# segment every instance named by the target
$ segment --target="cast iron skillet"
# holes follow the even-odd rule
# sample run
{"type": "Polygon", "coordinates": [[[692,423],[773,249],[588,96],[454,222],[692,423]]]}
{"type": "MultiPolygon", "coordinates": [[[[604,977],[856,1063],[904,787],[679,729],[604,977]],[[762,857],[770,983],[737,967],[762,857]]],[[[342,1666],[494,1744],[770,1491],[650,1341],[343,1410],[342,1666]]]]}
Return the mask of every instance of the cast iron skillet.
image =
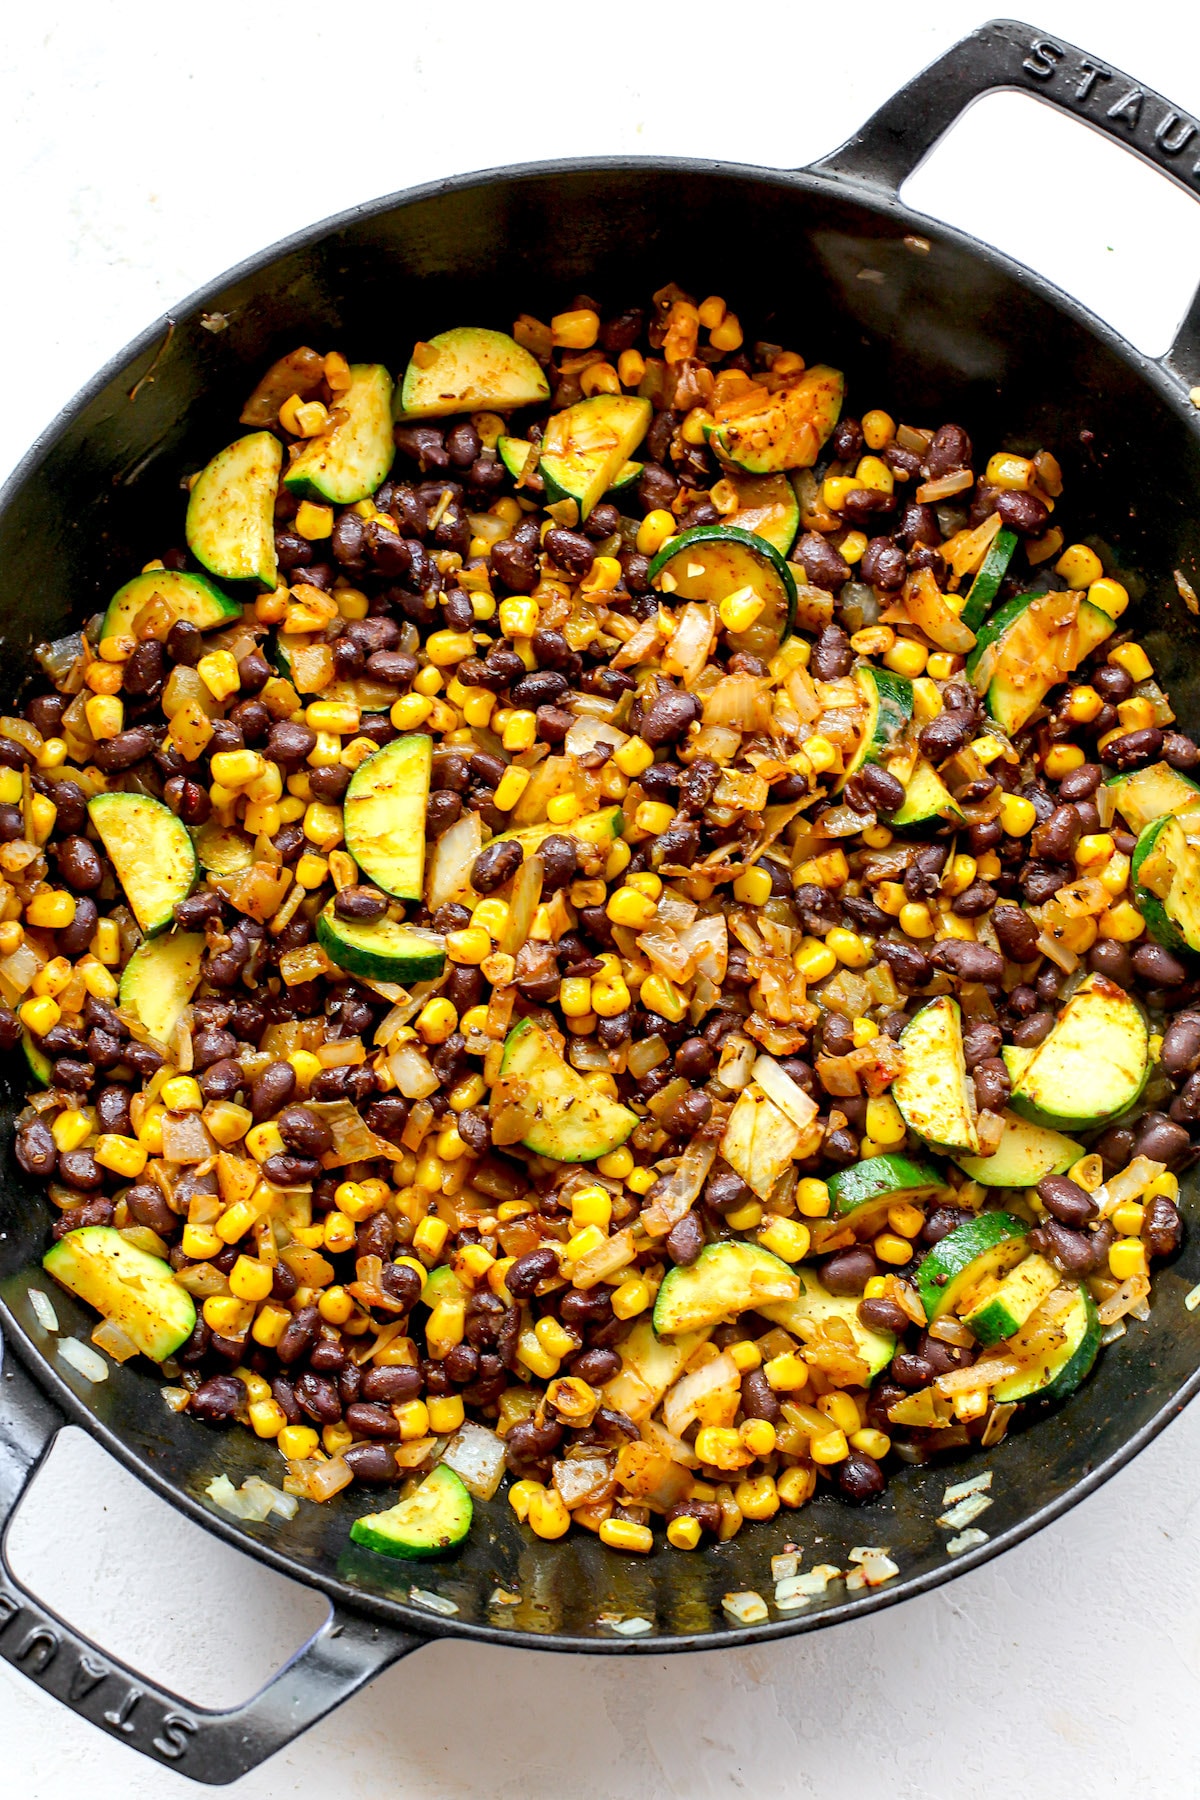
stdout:
{"type": "MultiPolygon", "coordinates": [[[[850,371],[850,411],[871,402],[918,421],[964,420],[979,443],[1054,450],[1065,467],[1071,535],[1105,541],[1136,599],[1134,617],[1188,729],[1200,727],[1194,652],[1200,633],[1172,583],[1177,568],[1200,587],[1200,526],[1186,497],[1200,491],[1200,429],[1187,392],[1200,378],[1200,300],[1161,362],[1144,357],[1075,303],[997,253],[900,205],[898,187],[970,102],[994,89],[1023,89],[1102,129],[1193,191],[1200,185],[1200,126],[1124,76],[1018,22],[984,25],[905,87],[841,150],[801,173],[672,160],[560,163],[467,177],[377,201],[272,248],[193,298],[112,362],[54,424],[5,488],[0,515],[0,586],[8,611],[0,691],[16,694],[30,672],[29,646],[95,610],[182,522],[180,479],[236,434],[240,400],[273,357],[302,340],[400,360],[415,338],[457,322],[507,324],[524,307],[544,315],[581,286],[613,300],[639,298],[670,279],[706,292],[723,266],[738,297],[766,295],[774,309],[747,326],[850,371]]],[[[463,1553],[443,1565],[396,1564],[350,1546],[349,1522],[372,1502],[357,1489],[286,1524],[237,1525],[203,1497],[214,1474],[278,1476],[278,1456],[247,1432],[221,1433],[169,1412],[145,1363],[117,1368],[92,1387],[59,1358],[29,1307],[49,1224],[49,1203],[11,1162],[0,1196],[0,1317],[11,1348],[0,1384],[0,1520],[8,1516],[61,1425],[75,1421],[188,1517],[331,1599],[329,1620],[258,1696],[229,1712],[198,1711],[100,1652],[23,1590],[0,1552],[0,1655],[95,1724],[200,1782],[227,1783],[258,1764],[396,1660],[437,1634],[567,1650],[663,1652],[776,1638],[856,1616],[932,1587],[1035,1531],[1096,1487],[1156,1434],[1200,1386],[1200,1334],[1182,1299],[1200,1278],[1200,1233],[1157,1278],[1153,1317],[1106,1350],[1095,1374],[1052,1421],[1019,1431],[968,1466],[996,1471],[987,1545],[951,1561],[936,1523],[948,1466],[901,1469],[880,1502],[860,1513],[829,1496],[702,1554],[620,1558],[585,1533],[540,1543],[518,1525],[502,1497],[483,1509],[463,1553]],[[805,1612],[748,1629],[733,1627],[720,1608],[727,1590],[770,1590],[769,1558],[791,1532],[839,1566],[856,1543],[890,1545],[901,1577],[849,1598],[840,1582],[805,1612]],[[600,1614],[652,1620],[642,1637],[618,1636],[600,1614]],[[457,1610],[439,1614],[409,1596],[414,1582],[457,1610]],[[519,1606],[494,1604],[497,1587],[521,1593],[519,1606]]],[[[87,1337],[93,1320],[57,1288],[53,1297],[65,1330],[87,1337]]],[[[21,1101],[15,1076],[3,1124],[21,1101]]]]}

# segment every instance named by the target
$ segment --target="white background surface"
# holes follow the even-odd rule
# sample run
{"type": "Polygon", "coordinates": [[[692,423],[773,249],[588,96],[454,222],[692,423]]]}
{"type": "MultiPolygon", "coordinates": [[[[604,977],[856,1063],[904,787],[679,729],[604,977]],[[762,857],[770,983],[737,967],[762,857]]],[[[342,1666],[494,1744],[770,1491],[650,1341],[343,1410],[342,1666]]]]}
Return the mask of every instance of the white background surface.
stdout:
{"type": "MultiPolygon", "coordinates": [[[[891,92],[988,13],[969,5],[800,7],[788,0],[689,9],[616,0],[594,8],[351,7],[210,0],[202,7],[97,0],[8,9],[0,49],[2,476],[75,389],[157,313],[264,243],[358,200],[466,168],[579,153],[691,154],[795,167],[829,150],[891,92]]],[[[1200,1563],[1194,1543],[1200,1412],[1194,1408],[1104,1490],[1022,1549],[938,1592],[865,1621],[773,1647],[663,1660],[578,1659],[445,1643],[422,1651],[232,1791],[241,1800],[319,1794],[423,1800],[489,1794],[526,1800],[886,1795],[903,1800],[1003,1789],[1031,1800],[1195,1791],[1194,1718],[1200,1660],[1200,1563]]],[[[199,1704],[229,1704],[248,1694],[314,1627],[322,1604],[183,1522],[73,1430],[59,1444],[12,1531],[15,1565],[41,1594],[106,1647],[199,1704]]],[[[1071,289],[1149,351],[1164,350],[1200,273],[1200,206],[1079,125],[1006,95],[982,104],[906,190],[913,203],[1000,243],[1071,289]]],[[[0,1664],[2,1791],[22,1800],[175,1800],[198,1790],[92,1730],[0,1664]]],[[[1037,23],[1148,81],[1195,115],[1200,109],[1200,14],[1161,3],[1039,4],[1037,23]]]]}

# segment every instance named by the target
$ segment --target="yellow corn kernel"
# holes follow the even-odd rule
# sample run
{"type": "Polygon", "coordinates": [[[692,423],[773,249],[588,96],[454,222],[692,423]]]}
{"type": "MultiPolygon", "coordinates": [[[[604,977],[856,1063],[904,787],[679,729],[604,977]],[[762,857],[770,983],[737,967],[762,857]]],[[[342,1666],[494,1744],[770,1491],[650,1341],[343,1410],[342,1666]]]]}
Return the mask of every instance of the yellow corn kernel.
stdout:
{"type": "Polygon", "coordinates": [[[237,663],[231,652],[223,650],[209,653],[200,658],[196,666],[197,672],[210,694],[218,701],[226,699],[240,689],[240,679],[237,663]]]}
{"type": "Polygon", "coordinates": [[[763,1365],[764,1373],[772,1389],[779,1392],[798,1391],[807,1385],[809,1377],[808,1367],[795,1352],[785,1352],[770,1359],[763,1365]]]}
{"type": "Polygon", "coordinates": [[[219,1335],[230,1337],[241,1337],[249,1327],[253,1314],[252,1305],[232,1295],[211,1295],[203,1302],[202,1315],[206,1324],[219,1335]]]}
{"type": "Polygon", "coordinates": [[[493,802],[500,811],[510,811],[517,803],[532,777],[529,770],[512,766],[506,770],[493,795],[493,802]]]}
{"type": "MultiPolygon", "coordinates": [[[[282,1408],[272,1397],[251,1400],[247,1410],[249,1421],[256,1435],[263,1439],[276,1439],[287,1425],[287,1420],[282,1408]]],[[[255,1330],[260,1321],[255,1320],[255,1330]]]]}
{"type": "Polygon", "coordinates": [[[266,1299],[271,1292],[273,1281],[273,1270],[268,1264],[243,1254],[238,1256],[229,1275],[229,1285],[234,1295],[241,1300],[256,1302],[266,1299]]]}
{"type": "Polygon", "coordinates": [[[797,1182],[796,1193],[796,1200],[799,1211],[805,1217],[826,1217],[830,1207],[830,1197],[827,1184],[817,1177],[803,1177],[797,1182]]]}
{"type": "Polygon", "coordinates": [[[503,747],[510,752],[521,752],[532,748],[536,740],[536,715],[531,711],[520,709],[511,712],[502,732],[501,739],[503,747]]]}
{"type": "Polygon", "coordinates": [[[579,350],[589,349],[596,343],[599,333],[600,322],[598,314],[590,308],[581,308],[554,315],[550,323],[552,343],[557,347],[579,350]]]}
{"type": "Polygon", "coordinates": [[[850,1434],[849,1440],[851,1447],[877,1460],[882,1460],[891,1449],[891,1438],[884,1432],[872,1427],[863,1427],[850,1434]]]}
{"type": "Polygon", "coordinates": [[[706,1426],[698,1432],[694,1447],[699,1460],[705,1465],[728,1472],[733,1472],[746,1466],[753,1454],[747,1450],[738,1431],[730,1427],[706,1426]]]}
{"type": "Polygon", "coordinates": [[[95,1145],[93,1153],[97,1163],[123,1177],[131,1180],[142,1174],[148,1159],[148,1150],[135,1138],[113,1133],[101,1134],[95,1145]]]}
{"type": "Polygon", "coordinates": [[[334,514],[332,506],[303,501],[297,511],[293,528],[302,536],[311,542],[329,537],[332,533],[334,522],[334,514]]]}
{"type": "Polygon", "coordinates": [[[792,1466],[778,1476],[776,1485],[781,1504],[793,1509],[801,1507],[812,1497],[816,1483],[815,1471],[805,1466],[792,1466]]]}
{"type": "Polygon", "coordinates": [[[868,447],[874,451],[882,450],[894,438],[896,430],[895,422],[885,411],[875,409],[867,412],[863,417],[861,422],[864,439],[868,447]]]}
{"type": "Polygon", "coordinates": [[[798,1220],[776,1217],[770,1217],[763,1225],[758,1234],[758,1243],[787,1262],[799,1262],[808,1255],[811,1244],[811,1234],[807,1226],[798,1220]]]}
{"type": "Polygon", "coordinates": [[[740,348],[743,342],[743,333],[739,320],[732,312],[727,312],[719,324],[710,331],[710,342],[712,347],[723,352],[731,352],[740,348]]]}
{"type": "Polygon", "coordinates": [[[591,1012],[591,981],[585,977],[567,977],[560,983],[559,1004],[564,1015],[569,1018],[584,1018],[591,1012]]]}
{"type": "Polygon", "coordinates": [[[727,1222],[733,1230],[743,1232],[755,1229],[762,1221],[764,1214],[764,1208],[758,1200],[752,1199],[729,1212],[726,1216],[727,1222]]]}
{"type": "Polygon", "coordinates": [[[857,486],[888,494],[892,494],[894,487],[894,475],[890,467],[877,456],[869,455],[860,459],[855,472],[855,482],[857,486]]]}
{"type": "Polygon", "coordinates": [[[46,888],[35,894],[26,909],[26,921],[33,927],[59,929],[71,924],[75,915],[75,899],[69,892],[46,888]]]}
{"type": "Polygon", "coordinates": [[[927,675],[919,677],[913,681],[913,698],[915,715],[919,720],[927,721],[938,715],[942,709],[941,695],[934,680],[927,675]]]}
{"type": "Polygon", "coordinates": [[[858,933],[842,927],[834,927],[826,935],[824,940],[826,947],[833,951],[839,962],[850,968],[863,968],[872,960],[872,948],[858,933]]]}
{"type": "Polygon", "coordinates": [[[828,476],[822,481],[821,498],[825,507],[829,510],[836,513],[842,510],[847,495],[859,488],[860,484],[853,476],[828,476]]]}
{"type": "Polygon", "coordinates": [[[612,556],[599,555],[594,558],[592,568],[584,579],[581,590],[585,594],[596,594],[610,592],[619,584],[623,574],[623,569],[619,560],[612,556]]]}
{"type": "Polygon", "coordinates": [[[478,729],[487,726],[496,704],[496,696],[485,688],[471,688],[466,690],[462,704],[462,708],[465,724],[478,729]]]}
{"type": "Polygon", "coordinates": [[[547,1354],[560,1360],[574,1351],[576,1341],[570,1332],[551,1316],[547,1315],[538,1320],[534,1328],[534,1334],[542,1348],[547,1354]]]}
{"type": "Polygon", "coordinates": [[[1108,1257],[1109,1271],[1115,1280],[1124,1281],[1135,1275],[1146,1275],[1147,1269],[1145,1249],[1139,1238],[1120,1238],[1110,1246],[1108,1257]]]}
{"type": "Polygon", "coordinates": [[[324,1217],[323,1228],[323,1246],[335,1255],[352,1248],[355,1242],[355,1229],[354,1222],[337,1210],[332,1210],[324,1217]]]}
{"type": "Polygon", "coordinates": [[[192,1076],[176,1076],[165,1082],[161,1090],[161,1098],[169,1111],[200,1111],[203,1107],[203,1098],[197,1081],[192,1076]]]}
{"type": "Polygon", "coordinates": [[[899,1202],[888,1209],[887,1218],[892,1230],[900,1236],[907,1239],[915,1238],[922,1229],[925,1221],[922,1209],[917,1205],[906,1202],[899,1202]]]}
{"type": "Polygon", "coordinates": [[[70,984],[73,972],[71,963],[65,956],[54,957],[40,969],[31,982],[31,990],[35,995],[56,997],[70,984]]]}
{"type": "Polygon", "coordinates": [[[88,1112],[72,1108],[59,1113],[54,1120],[51,1129],[56,1148],[61,1152],[68,1152],[82,1146],[91,1134],[93,1122],[88,1112]]]}
{"type": "Polygon", "coordinates": [[[652,1300],[649,1286],[643,1278],[637,1276],[628,1278],[612,1291],[611,1304],[615,1316],[621,1319],[631,1318],[646,1310],[652,1300]]]}
{"type": "Polygon", "coordinates": [[[448,1435],[458,1430],[464,1422],[465,1408],[461,1395],[453,1394],[442,1396],[430,1396],[426,1402],[430,1432],[440,1435],[448,1435]]]}
{"type": "Polygon", "coordinates": [[[1052,780],[1058,780],[1083,764],[1085,760],[1084,750],[1076,745],[1060,744],[1054,746],[1047,752],[1044,763],[1045,774],[1052,780]]]}
{"type": "Polygon", "coordinates": [[[598,1172],[611,1179],[624,1180],[632,1173],[634,1166],[632,1153],[627,1146],[622,1145],[617,1149],[598,1159],[596,1165],[598,1172]]]}
{"type": "Polygon", "coordinates": [[[322,1318],[330,1324],[339,1325],[345,1324],[353,1316],[356,1309],[354,1300],[344,1287],[337,1285],[323,1291],[317,1302],[318,1310],[322,1318]]]}
{"type": "Polygon", "coordinates": [[[741,902],[758,907],[765,905],[771,896],[772,888],[771,877],[765,869],[755,866],[745,871],[735,881],[733,885],[734,897],[741,902]]]}
{"type": "Polygon", "coordinates": [[[8,920],[0,923],[0,956],[6,957],[12,955],[20,946],[24,940],[25,934],[23,925],[17,920],[8,920]]]}
{"type": "Polygon", "coordinates": [[[1075,723],[1091,723],[1098,715],[1104,703],[1101,696],[1093,686],[1081,685],[1071,690],[1066,707],[1067,716],[1075,723]]]}
{"type": "Polygon", "coordinates": [[[605,1234],[597,1225],[589,1225],[574,1233],[563,1248],[563,1254],[568,1262],[575,1262],[601,1246],[605,1241],[605,1234]]]}
{"type": "MultiPolygon", "coordinates": [[[[263,758],[251,749],[218,752],[211,757],[211,772],[215,781],[230,789],[242,787],[262,776],[267,766],[263,758]]],[[[309,708],[310,713],[315,709],[309,708]]]]}
{"type": "Polygon", "coordinates": [[[739,632],[747,630],[758,618],[765,608],[765,600],[754,592],[753,587],[747,586],[736,590],[723,598],[719,603],[718,612],[722,624],[728,631],[739,632]]]}
{"type": "Polygon", "coordinates": [[[673,1023],[677,1023],[687,1016],[688,1002],[686,994],[665,975],[655,973],[644,980],[640,993],[640,1002],[642,1006],[673,1023]]]}
{"type": "Polygon", "coordinates": [[[832,767],[839,753],[830,740],[818,732],[804,741],[803,752],[815,772],[820,773],[832,767]]]}
{"type": "Polygon", "coordinates": [[[698,1546],[701,1535],[701,1527],[697,1519],[689,1515],[681,1515],[668,1522],[666,1533],[668,1541],[674,1548],[682,1550],[692,1550],[698,1546]]]}
{"type": "Polygon", "coordinates": [[[654,917],[656,912],[656,902],[629,885],[618,889],[609,900],[606,909],[606,915],[611,922],[635,930],[643,930],[654,917]]]}
{"type": "Polygon", "coordinates": [[[483,962],[491,953],[491,940],[487,931],[477,926],[469,926],[461,930],[448,933],[445,940],[446,955],[455,963],[473,966],[483,962]]]}
{"type": "Polygon", "coordinates": [[[67,746],[63,739],[53,737],[45,740],[37,755],[37,766],[43,770],[50,770],[61,766],[67,759],[67,746]]]}
{"type": "Polygon", "coordinates": [[[1108,653],[1107,662],[1124,670],[1136,684],[1150,679],[1153,674],[1153,666],[1143,647],[1139,644],[1131,641],[1117,646],[1108,653]]]}
{"type": "Polygon", "coordinates": [[[793,956],[793,963],[798,972],[810,983],[818,982],[833,972],[837,965],[837,958],[833,949],[816,939],[806,938],[793,956]]]}
{"type": "Polygon", "coordinates": [[[19,1016],[23,1025],[36,1036],[43,1036],[57,1024],[61,1016],[61,1009],[55,1000],[48,995],[41,995],[36,998],[23,1003],[19,1009],[19,1016]]]}
{"type": "Polygon", "coordinates": [[[147,1109],[135,1134],[150,1156],[162,1155],[163,1147],[162,1129],[167,1110],[160,1104],[155,1103],[147,1109]]]}
{"type": "Polygon", "coordinates": [[[598,1186],[576,1191],[571,1198],[571,1214],[573,1230],[578,1231],[592,1225],[606,1230],[611,1220],[612,1202],[606,1190],[598,1186]]]}
{"type": "Polygon", "coordinates": [[[1110,578],[1105,577],[1089,584],[1087,591],[1087,599],[1114,620],[1119,617],[1127,608],[1129,600],[1128,592],[1122,584],[1110,578]]]}
{"type": "Polygon", "coordinates": [[[413,1247],[420,1255],[436,1257],[443,1249],[450,1230],[447,1223],[433,1214],[429,1214],[420,1220],[413,1235],[413,1247]]]}
{"type": "Polygon", "coordinates": [[[634,1168],[626,1178],[626,1185],[635,1193],[644,1195],[654,1184],[656,1177],[652,1169],[644,1168],[634,1168]]]}
{"type": "Polygon", "coordinates": [[[874,1021],[864,1018],[859,1018],[854,1021],[852,1029],[854,1048],[860,1048],[871,1042],[880,1035],[878,1026],[874,1021]]]}
{"type": "Polygon", "coordinates": [[[1096,922],[1099,938],[1120,942],[1132,942],[1144,933],[1145,923],[1137,909],[1129,901],[1121,901],[1101,914],[1096,922]]]}
{"type": "Polygon", "coordinates": [[[909,638],[899,638],[883,653],[882,662],[888,669],[913,679],[922,675],[927,665],[928,652],[924,646],[909,638]]]}
{"type": "Polygon", "coordinates": [[[482,1076],[478,1074],[472,1074],[457,1083],[447,1096],[451,1110],[457,1114],[479,1105],[485,1095],[486,1089],[482,1076]]]}
{"type": "Polygon", "coordinates": [[[1036,820],[1036,813],[1032,802],[1023,796],[1006,793],[1002,797],[999,814],[1000,823],[1006,834],[1016,837],[1024,836],[1031,830],[1036,820]]]}
{"type": "Polygon", "coordinates": [[[642,737],[634,736],[629,738],[617,749],[612,759],[624,775],[634,779],[641,775],[654,762],[654,751],[642,737]]]}
{"type": "Polygon", "coordinates": [[[268,1121],[252,1127],[246,1134],[245,1145],[251,1156],[260,1163],[264,1162],[272,1156],[283,1153],[286,1147],[275,1123],[268,1121]]]}
{"type": "Polygon", "coordinates": [[[1081,838],[1075,848],[1074,857],[1077,866],[1084,868],[1107,863],[1116,850],[1114,840],[1110,833],[1087,834],[1081,838]]]}
{"type": "Polygon", "coordinates": [[[819,1465],[828,1466],[844,1461],[849,1454],[849,1446],[844,1432],[838,1428],[829,1432],[814,1436],[810,1439],[809,1453],[813,1461],[819,1465]]]}
{"type": "Polygon", "coordinates": [[[88,725],[94,738],[102,740],[117,736],[123,729],[124,713],[122,701],[114,695],[99,694],[88,700],[84,709],[88,725]]]}
{"type": "Polygon", "coordinates": [[[315,800],[306,809],[304,816],[304,829],[306,837],[324,851],[332,850],[343,838],[343,819],[340,807],[315,800]]]}
{"type": "Polygon", "coordinates": [[[1000,451],[992,456],[987,465],[985,479],[988,484],[1006,491],[1026,491],[1036,479],[1036,470],[1031,460],[1011,452],[1000,451]]]}
{"type": "Polygon", "coordinates": [[[1116,1207],[1111,1215],[1111,1221],[1116,1231],[1124,1237],[1138,1237],[1142,1230],[1145,1217],[1145,1208],[1136,1201],[1128,1201],[1116,1207]]]}
{"type": "Polygon", "coordinates": [[[432,711],[432,701],[418,693],[410,693],[397,700],[390,709],[389,716],[392,724],[401,732],[414,729],[426,721],[432,711]]]}
{"type": "Polygon", "coordinates": [[[872,1246],[878,1259],[890,1265],[900,1266],[910,1261],[913,1253],[911,1244],[899,1235],[892,1233],[883,1233],[875,1239],[872,1246]]]}
{"type": "Polygon", "coordinates": [[[514,639],[531,637],[538,628],[540,609],[538,602],[531,598],[510,598],[500,601],[498,612],[501,629],[506,638],[514,639]]]}
{"type": "Polygon", "coordinates": [[[436,1045],[446,1042],[458,1026],[458,1015],[453,1003],[443,997],[437,997],[428,1001],[417,1016],[414,1026],[425,1044],[436,1045]]]}
{"type": "Polygon", "coordinates": [[[776,1427],[769,1421],[758,1419],[745,1420],[739,1429],[739,1436],[744,1447],[755,1457],[769,1456],[776,1447],[776,1427]]]}
{"type": "Polygon", "coordinates": [[[611,1549],[647,1555],[653,1548],[653,1534],[649,1527],[632,1521],[609,1517],[600,1524],[598,1534],[601,1542],[611,1549]]]}
{"type": "Polygon", "coordinates": [[[220,1253],[225,1247],[223,1242],[211,1228],[207,1226],[187,1223],[184,1227],[181,1242],[184,1253],[190,1257],[200,1259],[206,1259],[220,1253]]]}
{"type": "Polygon", "coordinates": [[[631,993],[624,979],[606,983],[596,977],[591,984],[590,997],[591,1010],[602,1018],[616,1017],[631,1005],[631,993]]]}
{"type": "Polygon", "coordinates": [[[908,936],[920,939],[932,936],[935,929],[935,922],[928,906],[925,902],[907,902],[902,908],[898,917],[898,922],[902,931],[908,936]]]}
{"type": "Polygon", "coordinates": [[[847,533],[840,544],[839,551],[844,561],[852,565],[857,564],[861,559],[868,545],[868,540],[863,532],[855,530],[847,533]]]}
{"type": "Polygon", "coordinates": [[[1066,582],[1070,589],[1083,590],[1102,577],[1103,569],[1099,558],[1093,550],[1083,544],[1072,544],[1065,549],[1055,564],[1055,570],[1066,582]]]}
{"type": "Polygon", "coordinates": [[[302,1461],[312,1457],[320,1446],[319,1434],[313,1427],[287,1424],[280,1432],[275,1441],[282,1455],[289,1461],[302,1461]]]}
{"type": "Polygon", "coordinates": [[[1155,712],[1154,703],[1146,696],[1134,696],[1118,704],[1117,711],[1122,729],[1126,731],[1142,730],[1153,726],[1155,722],[1155,712]]]}

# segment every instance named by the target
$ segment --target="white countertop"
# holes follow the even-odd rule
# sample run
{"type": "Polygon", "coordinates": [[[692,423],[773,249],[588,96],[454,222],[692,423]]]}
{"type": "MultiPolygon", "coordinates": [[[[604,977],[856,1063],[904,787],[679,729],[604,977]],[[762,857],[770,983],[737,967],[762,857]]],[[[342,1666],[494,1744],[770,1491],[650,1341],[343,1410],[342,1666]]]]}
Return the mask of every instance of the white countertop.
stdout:
{"type": "MultiPolygon", "coordinates": [[[[0,214],[6,278],[0,287],[5,402],[0,477],[89,374],[162,310],[262,244],[363,198],[471,167],[584,153],[693,154],[795,167],[834,147],[894,89],[988,12],[935,0],[919,13],[867,1],[829,13],[768,0],[734,14],[747,35],[726,49],[699,7],[690,15],[620,0],[582,14],[539,15],[529,36],[495,5],[344,13],[304,0],[283,7],[212,0],[197,13],[136,0],[62,0],[7,16],[0,46],[0,214]]],[[[1040,1800],[1075,1789],[1093,1799],[1194,1789],[1193,1708],[1200,1667],[1200,1564],[1193,1541],[1200,1412],[1193,1409],[1098,1494],[1022,1548],[932,1594],[856,1623],[785,1643],[685,1658],[590,1659],[444,1643],[422,1650],[231,1792],[255,1800],[291,1795],[538,1800],[696,1800],[748,1790],[766,1796],[872,1795],[928,1800],[992,1786],[1040,1800]]],[[[319,1622],[322,1604],[176,1516],[74,1429],[62,1437],[12,1529],[14,1565],[42,1597],[99,1643],[200,1705],[228,1705],[249,1694],[319,1622]]],[[[1013,95],[985,101],[906,189],[912,202],[992,239],[1054,277],[1148,350],[1162,352],[1200,274],[1200,206],[1080,127],[1013,95]]],[[[31,1800],[172,1800],[197,1790],[82,1723],[0,1663],[4,1791],[31,1800]]],[[[1194,113],[1200,110],[1200,19],[1151,0],[1140,5],[1040,4],[1038,23],[1145,79],[1194,113]]]]}

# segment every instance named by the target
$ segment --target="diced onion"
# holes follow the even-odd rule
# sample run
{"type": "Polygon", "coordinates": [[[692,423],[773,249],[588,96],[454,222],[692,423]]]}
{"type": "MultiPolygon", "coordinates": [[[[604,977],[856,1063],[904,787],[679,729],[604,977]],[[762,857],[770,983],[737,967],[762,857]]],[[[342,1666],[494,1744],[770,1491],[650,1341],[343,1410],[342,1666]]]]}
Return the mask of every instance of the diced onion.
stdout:
{"type": "Polygon", "coordinates": [[[760,1594],[752,1590],[727,1593],[722,1596],[722,1609],[735,1623],[746,1625],[756,1624],[768,1619],[768,1607],[760,1594]]]}
{"type": "Polygon", "coordinates": [[[109,1370],[104,1358],[90,1346],[70,1337],[60,1339],[57,1347],[59,1355],[82,1376],[91,1383],[97,1384],[108,1379],[109,1370]]]}
{"type": "Polygon", "coordinates": [[[41,1289],[29,1288],[28,1293],[30,1305],[39,1325],[48,1333],[57,1333],[60,1329],[58,1317],[54,1307],[48,1296],[41,1289]]]}
{"type": "Polygon", "coordinates": [[[407,1099],[423,1099],[437,1091],[440,1082],[420,1047],[410,1041],[401,1045],[388,1056],[388,1066],[400,1094],[407,1099]]]}
{"type": "Polygon", "coordinates": [[[503,1476],[505,1465],[505,1446],[495,1432],[468,1420],[459,1429],[446,1447],[441,1460],[458,1475],[473,1497],[486,1501],[493,1497],[503,1476]]]}
{"type": "Polygon", "coordinates": [[[410,1601],[442,1616],[453,1616],[459,1612],[458,1604],[445,1597],[424,1589],[414,1586],[410,1590],[410,1601]]]}
{"type": "Polygon", "coordinates": [[[436,912],[440,906],[472,894],[470,875],[474,861],[483,847],[483,827],[479,812],[467,811],[438,838],[430,862],[427,878],[426,904],[430,912],[436,912]]]}

